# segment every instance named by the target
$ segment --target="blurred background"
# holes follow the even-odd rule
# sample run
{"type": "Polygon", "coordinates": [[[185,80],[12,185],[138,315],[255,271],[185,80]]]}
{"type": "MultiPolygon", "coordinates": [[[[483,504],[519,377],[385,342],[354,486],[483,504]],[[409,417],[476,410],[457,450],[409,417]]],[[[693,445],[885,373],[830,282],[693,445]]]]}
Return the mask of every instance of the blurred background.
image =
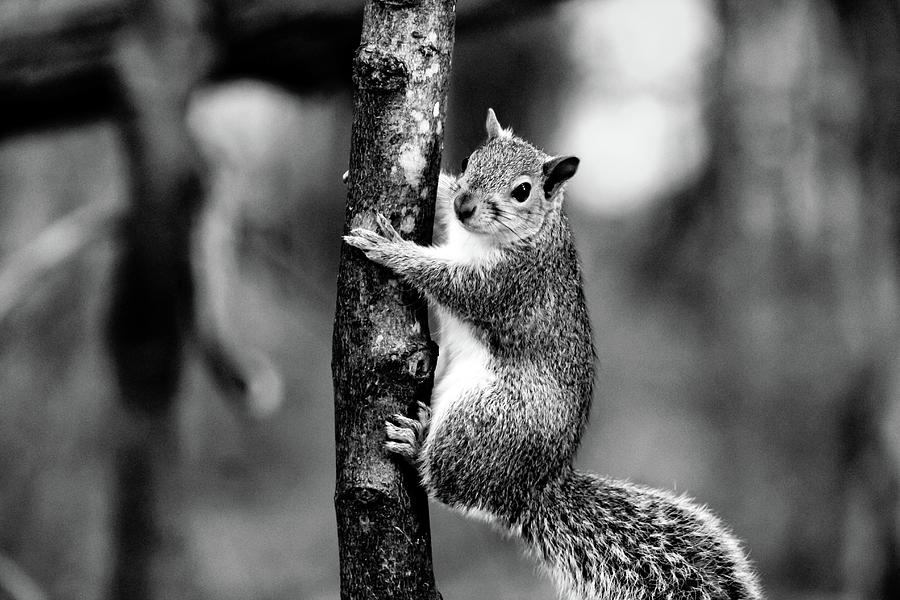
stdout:
{"type": "MultiPolygon", "coordinates": [[[[0,599],[116,598],[337,599],[338,587],[330,353],[334,290],[345,197],[341,176],[348,164],[351,115],[350,59],[359,39],[360,3],[348,1],[0,0],[0,599]]],[[[578,462],[583,469],[687,493],[708,505],[744,540],[770,599],[900,599],[900,353],[900,264],[900,5],[886,0],[583,0],[507,3],[497,0],[460,0],[443,165],[451,171],[482,140],[485,109],[493,106],[503,124],[552,153],[578,154],[582,162],[566,199],[583,263],[601,370],[591,422],[578,462]]],[[[486,527],[432,506],[435,576],[445,599],[555,597],[517,545],[486,527]]]]}

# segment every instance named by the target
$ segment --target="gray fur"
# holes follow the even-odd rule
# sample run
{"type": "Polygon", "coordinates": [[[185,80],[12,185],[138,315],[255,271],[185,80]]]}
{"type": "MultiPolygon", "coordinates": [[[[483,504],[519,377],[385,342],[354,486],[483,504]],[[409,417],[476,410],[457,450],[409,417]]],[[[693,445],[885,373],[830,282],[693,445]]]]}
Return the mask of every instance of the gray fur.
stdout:
{"type": "MultiPolygon", "coordinates": [[[[517,137],[501,133],[492,112],[488,118],[489,141],[470,156],[465,174],[453,186],[441,181],[444,192],[474,194],[486,210],[501,211],[517,235],[498,236],[496,256],[488,261],[468,261],[402,240],[385,219],[380,219],[381,233],[356,228],[346,240],[392,270],[463,324],[488,351],[485,384],[467,387],[423,440],[422,431],[403,416],[388,426],[388,450],[416,461],[431,496],[457,509],[482,516],[521,539],[558,584],[563,598],[585,600],[697,599],[748,600],[761,598],[754,574],[734,538],[710,512],[684,498],[664,492],[581,473],[571,466],[587,421],[593,389],[595,359],[579,264],[567,220],[561,209],[564,181],[550,183],[546,198],[542,190],[547,176],[543,168],[552,158],[517,137]],[[510,182],[524,175],[532,177],[537,196],[519,206],[507,205],[510,182]]],[[[454,218],[445,208],[443,218],[454,218]]]]}

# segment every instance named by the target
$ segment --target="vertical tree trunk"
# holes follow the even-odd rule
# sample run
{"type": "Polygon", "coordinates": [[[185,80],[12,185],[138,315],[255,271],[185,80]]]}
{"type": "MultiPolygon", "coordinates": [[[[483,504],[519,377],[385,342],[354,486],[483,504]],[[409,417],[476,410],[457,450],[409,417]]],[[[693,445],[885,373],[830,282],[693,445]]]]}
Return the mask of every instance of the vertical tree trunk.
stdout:
{"type": "MultiPolygon", "coordinates": [[[[429,399],[437,348],[429,340],[425,302],[398,282],[390,272],[367,261],[362,254],[344,245],[341,256],[333,346],[337,459],[336,508],[339,540],[342,599],[371,598],[435,598],[426,497],[413,470],[399,465],[384,453],[384,420],[393,413],[414,414],[416,401],[429,399]]],[[[354,114],[345,232],[357,225],[371,225],[376,211],[386,215],[403,235],[421,244],[430,241],[440,157],[454,27],[454,0],[370,0],[365,7],[362,41],[353,62],[354,114]]]]}
{"type": "Polygon", "coordinates": [[[117,66],[124,96],[123,136],[130,169],[131,206],[126,217],[109,321],[108,339],[126,418],[124,435],[117,453],[116,554],[112,585],[112,598],[139,600],[158,596],[185,597],[187,580],[177,502],[165,496],[178,493],[173,403],[180,377],[184,334],[191,321],[192,297],[189,246],[191,216],[201,197],[199,166],[185,127],[184,114],[190,92],[207,67],[210,49],[201,31],[200,3],[180,0],[136,0],[130,3],[130,19],[117,48],[117,66]]]}

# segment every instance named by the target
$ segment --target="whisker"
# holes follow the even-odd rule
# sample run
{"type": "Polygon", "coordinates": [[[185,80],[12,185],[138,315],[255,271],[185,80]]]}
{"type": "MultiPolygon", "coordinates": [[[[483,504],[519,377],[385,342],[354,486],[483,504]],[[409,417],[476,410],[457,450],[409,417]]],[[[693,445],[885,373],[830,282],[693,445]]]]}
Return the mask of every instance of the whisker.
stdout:
{"type": "Polygon", "coordinates": [[[515,240],[522,241],[522,235],[510,225],[514,215],[510,212],[501,209],[495,212],[495,222],[509,230],[515,240]]]}

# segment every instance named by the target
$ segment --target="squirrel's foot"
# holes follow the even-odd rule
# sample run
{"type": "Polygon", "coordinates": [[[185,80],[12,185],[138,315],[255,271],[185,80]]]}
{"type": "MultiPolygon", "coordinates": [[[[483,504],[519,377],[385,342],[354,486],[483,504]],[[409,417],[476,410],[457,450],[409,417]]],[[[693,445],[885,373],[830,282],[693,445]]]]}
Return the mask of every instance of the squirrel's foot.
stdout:
{"type": "Polygon", "coordinates": [[[388,452],[398,455],[409,463],[415,466],[420,451],[426,435],[431,413],[430,408],[423,403],[419,402],[418,419],[414,419],[398,414],[392,415],[391,420],[385,421],[385,426],[387,437],[385,448],[388,452]]]}

